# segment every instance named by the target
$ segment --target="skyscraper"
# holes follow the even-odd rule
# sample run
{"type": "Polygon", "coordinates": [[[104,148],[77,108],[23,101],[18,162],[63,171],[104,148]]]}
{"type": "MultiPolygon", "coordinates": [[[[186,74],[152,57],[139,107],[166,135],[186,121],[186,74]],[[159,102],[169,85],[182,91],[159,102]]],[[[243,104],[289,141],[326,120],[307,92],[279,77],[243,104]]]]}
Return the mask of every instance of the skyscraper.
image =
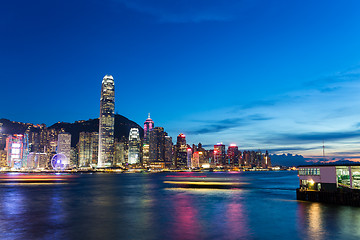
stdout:
{"type": "Polygon", "coordinates": [[[5,149],[7,153],[7,163],[10,168],[17,169],[22,169],[20,168],[26,167],[27,163],[28,151],[28,141],[27,134],[16,134],[12,135],[9,135],[6,140],[6,149],[5,149]]]}
{"type": "Polygon", "coordinates": [[[149,161],[150,163],[157,162],[164,162],[165,160],[165,148],[164,150],[165,144],[165,138],[166,134],[163,127],[156,127],[151,131],[150,132],[150,137],[149,135],[150,140],[149,149],[149,161]]]}
{"type": "Polygon", "coordinates": [[[149,113],[147,118],[144,124],[144,144],[149,144],[150,131],[154,128],[154,123],[152,119],[150,117],[150,113],[149,113]]]}
{"type": "Polygon", "coordinates": [[[171,167],[173,164],[173,144],[171,136],[165,136],[165,163],[166,167],[171,167]]]}
{"type": "Polygon", "coordinates": [[[80,132],[79,136],[78,149],[78,166],[81,167],[89,167],[92,157],[92,153],[91,148],[92,138],[91,140],[92,133],[84,132],[80,132]]]}
{"type": "Polygon", "coordinates": [[[67,133],[60,133],[58,134],[57,149],[57,153],[61,153],[65,155],[67,159],[66,163],[64,163],[67,169],[68,168],[70,164],[70,160],[71,142],[71,134],[67,133]]]}
{"type": "Polygon", "coordinates": [[[177,137],[176,149],[175,156],[175,163],[177,168],[183,168],[187,167],[187,148],[185,135],[181,133],[177,137]]]}
{"type": "Polygon", "coordinates": [[[217,165],[223,166],[226,165],[226,158],[225,149],[225,145],[221,143],[216,143],[218,144],[214,145],[214,163],[217,165]]]}
{"type": "Polygon", "coordinates": [[[154,123],[152,119],[150,118],[150,114],[149,112],[148,117],[144,123],[144,136],[142,149],[143,159],[143,164],[145,167],[148,166],[149,163],[150,149],[149,143],[150,145],[150,133],[153,129],[154,127],[154,123]]]}
{"type": "Polygon", "coordinates": [[[98,167],[111,167],[113,163],[114,149],[114,119],[115,97],[115,93],[114,80],[111,75],[105,75],[102,81],[101,93],[100,104],[99,132],[99,140],[98,163],[98,167]]]}
{"type": "Polygon", "coordinates": [[[227,151],[227,159],[226,163],[230,165],[232,167],[236,166],[237,168],[239,165],[239,157],[240,153],[236,144],[230,144],[227,151]]]}
{"type": "Polygon", "coordinates": [[[128,163],[131,164],[140,164],[140,153],[141,141],[138,128],[132,128],[130,129],[129,138],[129,144],[128,163]]]}

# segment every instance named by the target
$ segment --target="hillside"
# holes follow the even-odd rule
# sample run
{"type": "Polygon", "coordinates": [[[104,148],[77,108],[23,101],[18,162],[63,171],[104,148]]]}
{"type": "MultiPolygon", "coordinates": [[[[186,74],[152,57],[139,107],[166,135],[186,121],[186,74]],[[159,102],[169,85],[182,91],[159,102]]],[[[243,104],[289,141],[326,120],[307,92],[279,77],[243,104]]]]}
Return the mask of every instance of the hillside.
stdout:
{"type": "MultiPolygon", "coordinates": [[[[72,147],[75,147],[79,139],[79,132],[99,132],[99,119],[90,119],[85,121],[77,121],[74,123],[63,123],[65,122],[56,123],[49,127],[60,130],[62,128],[67,132],[72,135],[72,147]]],[[[115,113],[115,124],[114,135],[116,139],[120,140],[124,135],[127,139],[131,128],[139,128],[140,136],[143,137],[143,128],[136,123],[121,115],[115,113]]]]}
{"type": "MultiPolygon", "coordinates": [[[[79,139],[79,132],[99,132],[99,119],[90,119],[86,120],[77,121],[73,123],[60,122],[56,123],[49,127],[50,128],[59,130],[62,128],[67,132],[72,135],[72,147],[75,147],[79,139]]],[[[115,114],[115,138],[120,140],[124,135],[127,139],[131,128],[139,128],[141,139],[143,136],[143,128],[138,124],[119,114],[115,114]]],[[[11,121],[7,119],[0,119],[0,123],[3,123],[2,130],[2,134],[23,134],[29,126],[31,129],[31,131],[39,131],[39,125],[35,125],[28,123],[23,123],[19,122],[11,121]]]]}

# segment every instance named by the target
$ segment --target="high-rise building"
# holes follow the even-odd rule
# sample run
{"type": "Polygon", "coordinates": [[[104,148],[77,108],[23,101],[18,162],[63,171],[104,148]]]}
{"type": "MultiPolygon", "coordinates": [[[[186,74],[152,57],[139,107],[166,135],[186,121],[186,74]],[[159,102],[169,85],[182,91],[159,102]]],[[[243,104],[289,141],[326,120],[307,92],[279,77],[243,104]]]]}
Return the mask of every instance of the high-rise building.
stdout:
{"type": "Polygon", "coordinates": [[[149,165],[150,151],[150,133],[153,129],[154,127],[154,123],[152,119],[150,118],[150,114],[149,112],[148,117],[144,123],[144,134],[142,150],[143,166],[147,167],[149,165]]]}
{"type": "Polygon", "coordinates": [[[92,159],[90,163],[90,164],[92,167],[96,167],[97,165],[98,158],[99,142],[99,133],[97,132],[92,132],[91,135],[91,147],[92,159]]]}
{"type": "Polygon", "coordinates": [[[140,159],[141,153],[140,155],[141,147],[141,141],[138,128],[132,128],[130,129],[129,138],[129,143],[128,162],[130,164],[140,164],[140,159]]]}
{"type": "Polygon", "coordinates": [[[149,154],[149,163],[160,162],[164,163],[165,161],[165,136],[167,135],[164,131],[164,127],[156,127],[150,131],[149,154]]]}
{"type": "Polygon", "coordinates": [[[182,133],[177,136],[177,140],[175,152],[175,163],[177,168],[183,168],[187,167],[187,148],[185,135],[182,133]]]}
{"type": "Polygon", "coordinates": [[[67,159],[66,158],[66,162],[62,163],[64,164],[66,168],[68,168],[70,164],[71,148],[71,134],[67,133],[60,133],[58,134],[57,149],[57,153],[61,153],[65,155],[67,159]]]}
{"type": "Polygon", "coordinates": [[[200,155],[203,155],[203,152],[196,151],[195,153],[194,151],[191,161],[191,167],[194,168],[199,168],[200,166],[200,155]]]}
{"type": "Polygon", "coordinates": [[[128,138],[127,138],[124,136],[123,135],[120,141],[115,140],[115,144],[114,149],[115,152],[114,157],[114,166],[118,167],[125,166],[128,162],[128,157],[129,145],[128,138]]]}
{"type": "Polygon", "coordinates": [[[6,149],[5,149],[7,153],[7,163],[10,168],[19,169],[26,167],[27,163],[28,151],[28,139],[27,134],[16,134],[12,135],[9,135],[6,140],[6,149]]]}
{"type": "Polygon", "coordinates": [[[150,131],[154,128],[154,124],[153,120],[150,118],[150,114],[149,112],[148,117],[144,123],[144,144],[149,144],[150,131]]]}
{"type": "Polygon", "coordinates": [[[239,155],[240,153],[236,144],[230,144],[227,151],[227,164],[233,167],[235,166],[238,167],[239,165],[239,155]]]}
{"type": "Polygon", "coordinates": [[[101,93],[100,104],[99,132],[99,143],[98,158],[98,162],[97,166],[101,168],[106,167],[110,167],[113,165],[114,151],[114,121],[115,99],[115,93],[114,80],[111,75],[105,75],[102,81],[101,93]]]}
{"type": "Polygon", "coordinates": [[[187,168],[191,168],[191,164],[192,154],[192,149],[191,148],[187,148],[187,168]]]}
{"type": "Polygon", "coordinates": [[[80,132],[79,136],[78,149],[78,163],[79,167],[89,167],[92,159],[92,151],[91,147],[92,139],[91,140],[92,133],[84,132],[80,132]]]}
{"type": "Polygon", "coordinates": [[[226,165],[226,158],[225,149],[225,145],[221,143],[216,143],[218,144],[214,145],[214,163],[217,165],[223,166],[226,165]]]}
{"type": "Polygon", "coordinates": [[[173,164],[173,146],[172,137],[166,135],[165,138],[165,163],[166,167],[171,167],[173,164]]]}
{"type": "MultiPolygon", "coordinates": [[[[70,153],[71,153],[70,158],[70,168],[76,168],[78,165],[78,160],[79,152],[77,147],[72,147],[70,153]]],[[[96,159],[96,164],[97,162],[97,157],[96,159]]]]}

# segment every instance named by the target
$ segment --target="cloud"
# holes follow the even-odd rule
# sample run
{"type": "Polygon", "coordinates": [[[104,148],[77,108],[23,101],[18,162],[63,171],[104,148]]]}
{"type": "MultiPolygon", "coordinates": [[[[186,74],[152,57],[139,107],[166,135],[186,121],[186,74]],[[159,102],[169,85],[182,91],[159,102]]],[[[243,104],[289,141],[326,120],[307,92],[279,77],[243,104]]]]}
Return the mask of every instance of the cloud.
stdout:
{"type": "Polygon", "coordinates": [[[192,134],[198,134],[215,133],[223,131],[227,129],[233,128],[244,122],[244,119],[240,118],[233,118],[231,119],[226,119],[215,121],[214,120],[212,124],[208,124],[204,126],[199,129],[195,130],[190,130],[189,133],[192,134]]]}
{"type": "Polygon", "coordinates": [[[287,134],[279,135],[282,140],[294,142],[318,142],[323,140],[328,141],[342,140],[355,138],[360,137],[360,130],[356,130],[354,131],[349,131],[329,132],[313,132],[307,133],[291,134],[287,134]]]}
{"type": "Polygon", "coordinates": [[[204,122],[207,124],[203,126],[196,130],[192,130],[188,131],[188,133],[193,134],[199,134],[216,133],[224,131],[228,129],[251,124],[256,121],[264,121],[272,119],[259,114],[253,114],[255,115],[250,115],[246,117],[240,118],[230,118],[218,120],[214,120],[212,122],[211,120],[201,121],[196,120],[193,122],[204,122]]]}
{"type": "MultiPolygon", "coordinates": [[[[355,66],[344,71],[338,72],[332,75],[322,78],[305,82],[303,86],[312,87],[322,87],[322,86],[336,83],[341,82],[347,82],[356,81],[360,79],[360,66],[355,66]]],[[[333,88],[326,87],[321,90],[336,90],[337,87],[333,88]]]]}
{"type": "Polygon", "coordinates": [[[287,146],[285,147],[271,148],[267,149],[268,151],[274,153],[274,152],[278,152],[295,151],[302,151],[306,150],[304,151],[318,149],[320,148],[317,146],[313,147],[309,147],[293,146],[287,146]]]}
{"type": "Polygon", "coordinates": [[[124,4],[127,8],[154,16],[163,22],[192,22],[215,21],[230,21],[234,19],[245,10],[249,8],[249,4],[254,4],[248,0],[237,1],[239,0],[229,0],[225,1],[221,0],[112,0],[119,3],[124,4]]]}

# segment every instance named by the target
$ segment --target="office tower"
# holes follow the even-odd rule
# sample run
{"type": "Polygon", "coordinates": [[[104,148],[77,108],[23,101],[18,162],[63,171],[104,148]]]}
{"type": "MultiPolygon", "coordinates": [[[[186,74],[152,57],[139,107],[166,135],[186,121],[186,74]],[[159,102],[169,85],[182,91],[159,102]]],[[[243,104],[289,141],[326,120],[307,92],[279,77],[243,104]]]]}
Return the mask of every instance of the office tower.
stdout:
{"type": "Polygon", "coordinates": [[[165,164],[165,138],[166,134],[163,127],[155,127],[151,132],[150,130],[149,141],[149,164],[151,164],[155,162],[160,162],[165,164]]]}
{"type": "Polygon", "coordinates": [[[22,135],[23,134],[15,134],[13,135],[9,135],[6,140],[6,149],[5,149],[7,153],[7,164],[10,168],[19,169],[26,167],[27,163],[28,149],[28,139],[26,134],[22,135]]]}
{"type": "Polygon", "coordinates": [[[32,152],[40,152],[40,134],[38,132],[30,131],[29,134],[29,151],[32,152]]]}
{"type": "Polygon", "coordinates": [[[111,167],[113,163],[114,151],[114,120],[115,98],[114,78],[110,75],[105,75],[102,81],[101,93],[100,104],[99,132],[99,139],[98,162],[97,166],[101,168],[106,167],[111,167]]]}
{"type": "Polygon", "coordinates": [[[237,168],[239,165],[239,155],[240,153],[236,144],[230,144],[227,151],[227,164],[231,166],[232,167],[236,166],[237,168]]]}
{"type": "Polygon", "coordinates": [[[183,168],[187,167],[187,148],[185,135],[181,133],[177,136],[177,140],[175,154],[175,163],[177,168],[183,168]]]}
{"type": "Polygon", "coordinates": [[[140,164],[140,155],[141,141],[138,128],[132,128],[130,129],[129,138],[129,143],[128,162],[130,164],[140,164]]]}
{"type": "Polygon", "coordinates": [[[91,135],[91,147],[92,161],[91,159],[90,164],[92,167],[96,167],[97,165],[98,158],[99,142],[99,133],[97,132],[92,132],[91,135]]]}
{"type": "Polygon", "coordinates": [[[200,155],[203,155],[203,152],[196,151],[195,153],[194,151],[191,161],[191,168],[199,168],[200,166],[200,155]]]}
{"type": "Polygon", "coordinates": [[[79,167],[90,167],[90,165],[92,158],[92,151],[91,147],[92,139],[92,133],[84,132],[80,132],[79,136],[78,149],[78,161],[79,167]]]}
{"type": "Polygon", "coordinates": [[[150,118],[150,114],[149,112],[148,117],[144,123],[144,144],[149,144],[150,131],[154,128],[154,124],[153,120],[150,118]]]}
{"type": "Polygon", "coordinates": [[[64,164],[66,168],[68,168],[70,164],[71,148],[71,134],[67,133],[60,133],[58,134],[57,149],[57,153],[61,153],[65,155],[67,159],[66,158],[66,162],[62,163],[64,164]]]}
{"type": "Polygon", "coordinates": [[[113,166],[118,167],[125,166],[126,162],[125,161],[125,143],[120,141],[120,142],[116,139],[115,138],[114,147],[114,162],[113,166]]]}
{"type": "Polygon", "coordinates": [[[250,151],[243,151],[242,157],[240,163],[242,167],[250,167],[250,151]]]}
{"type": "Polygon", "coordinates": [[[150,151],[149,153],[150,149],[150,145],[149,144],[145,144],[145,142],[142,147],[143,161],[143,166],[146,167],[147,167],[149,163],[150,151]]]}
{"type": "Polygon", "coordinates": [[[218,144],[214,145],[214,161],[216,165],[222,166],[226,165],[226,160],[225,147],[226,146],[221,143],[216,143],[218,144]]]}
{"type": "MultiPolygon", "coordinates": [[[[78,147],[71,147],[70,156],[70,168],[77,168],[75,167],[79,166],[78,155],[79,157],[78,147]]],[[[96,164],[97,162],[97,157],[96,159],[96,164]]]]}
{"type": "Polygon", "coordinates": [[[124,136],[122,136],[120,140],[120,141],[115,140],[115,144],[114,165],[118,167],[125,166],[128,164],[128,160],[129,144],[128,138],[124,136]]]}
{"type": "Polygon", "coordinates": [[[171,167],[173,164],[173,146],[172,137],[170,136],[165,136],[165,163],[166,167],[171,167]]]}
{"type": "Polygon", "coordinates": [[[191,148],[187,148],[187,168],[191,168],[191,163],[192,153],[192,149],[191,148]]]}
{"type": "Polygon", "coordinates": [[[149,163],[150,152],[150,145],[149,147],[150,139],[150,133],[153,129],[154,127],[154,123],[152,119],[150,118],[150,114],[149,112],[148,117],[144,123],[144,136],[142,150],[143,160],[143,164],[146,168],[147,167],[149,163]]]}

